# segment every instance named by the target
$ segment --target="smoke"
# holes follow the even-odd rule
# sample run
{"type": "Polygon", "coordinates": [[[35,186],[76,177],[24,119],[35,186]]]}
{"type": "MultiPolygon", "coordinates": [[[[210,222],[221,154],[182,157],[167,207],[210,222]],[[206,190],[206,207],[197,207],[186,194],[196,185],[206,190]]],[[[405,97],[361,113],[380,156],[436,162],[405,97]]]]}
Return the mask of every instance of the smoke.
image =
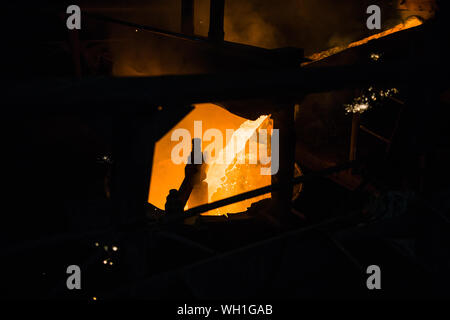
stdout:
{"type": "Polygon", "coordinates": [[[280,41],[283,37],[283,35],[264,13],[265,12],[263,6],[256,5],[250,1],[248,2],[227,1],[226,12],[224,23],[224,29],[227,41],[249,44],[267,48],[273,48],[280,47],[280,41]]]}
{"type": "MultiPolygon", "coordinates": [[[[436,0],[304,0],[285,0],[279,1],[249,0],[245,1],[235,0],[226,0],[225,25],[225,34],[226,40],[269,48],[276,48],[290,46],[304,48],[307,55],[337,46],[345,46],[353,42],[390,28],[404,21],[409,17],[414,15],[419,16],[426,20],[433,17],[436,7],[436,0]],[[368,6],[375,4],[380,6],[382,14],[382,30],[368,30],[366,26],[367,15],[366,10],[368,6]]],[[[210,0],[197,0],[208,2],[210,0]]]]}
{"type": "MultiPolygon", "coordinates": [[[[303,48],[308,55],[337,46],[343,46],[378,32],[378,30],[368,30],[366,26],[367,15],[366,10],[369,5],[376,4],[382,8],[382,29],[388,29],[399,23],[407,12],[398,10],[399,0],[282,0],[278,1],[256,0],[226,0],[224,28],[225,40],[267,48],[294,47],[303,48]]],[[[178,49],[176,41],[172,42],[144,33],[133,36],[130,44],[115,46],[112,50],[115,63],[114,70],[115,75],[155,75],[173,73],[190,73],[203,71],[198,66],[201,59],[205,60],[208,58],[196,56],[198,50],[189,51],[183,43],[178,49]]],[[[181,0],[164,1],[160,0],[148,0],[145,5],[137,10],[138,14],[123,13],[122,19],[178,32],[180,31],[181,9],[181,0]]],[[[209,0],[195,0],[195,34],[207,37],[209,26],[209,0]]],[[[117,31],[113,30],[114,36],[121,35],[117,31]]],[[[125,37],[129,40],[129,32],[125,37]]]]}
{"type": "Polygon", "coordinates": [[[383,28],[387,29],[398,23],[400,18],[395,6],[392,1],[354,0],[288,0],[278,1],[248,0],[244,2],[239,0],[227,0],[225,16],[225,33],[226,40],[244,43],[269,48],[276,48],[289,46],[304,48],[306,54],[317,52],[335,46],[344,45],[370,35],[374,32],[366,28],[366,10],[369,5],[378,4],[382,9],[383,28]]]}

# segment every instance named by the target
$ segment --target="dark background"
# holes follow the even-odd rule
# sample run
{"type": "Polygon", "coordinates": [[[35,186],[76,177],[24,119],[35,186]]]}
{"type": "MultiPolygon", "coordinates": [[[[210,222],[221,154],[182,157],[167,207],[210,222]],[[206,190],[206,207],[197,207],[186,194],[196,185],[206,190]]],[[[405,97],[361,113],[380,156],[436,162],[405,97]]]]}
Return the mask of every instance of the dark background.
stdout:
{"type": "MultiPolygon", "coordinates": [[[[300,240],[295,236],[274,240],[248,254],[237,252],[197,267],[190,264],[208,257],[204,252],[181,247],[153,236],[148,240],[142,231],[116,230],[106,236],[95,232],[115,226],[117,219],[105,189],[105,181],[112,173],[112,164],[103,157],[113,157],[117,134],[114,127],[118,114],[100,111],[95,103],[83,102],[82,111],[59,109],[44,112],[45,103],[23,105],[16,101],[27,96],[31,87],[33,92],[67,86],[67,80],[77,79],[72,58],[70,36],[65,27],[65,4],[39,0],[31,4],[6,2],[2,10],[7,16],[2,19],[3,85],[6,97],[1,106],[1,181],[2,185],[1,234],[3,280],[1,296],[7,298],[74,298],[88,300],[98,294],[115,298],[154,298],[227,299],[251,297],[271,299],[321,297],[380,298],[448,298],[448,187],[448,128],[446,114],[448,103],[448,80],[432,76],[433,72],[417,67],[417,81],[408,84],[404,98],[413,106],[407,114],[392,160],[383,169],[370,169],[372,177],[383,171],[383,192],[409,191],[418,169],[416,158],[428,153],[428,187],[423,197],[415,199],[402,216],[383,220],[362,230],[349,229],[334,225],[331,230],[312,232],[300,240]],[[363,280],[366,275],[355,267],[335,246],[333,238],[339,239],[360,261],[361,265],[379,264],[385,272],[386,293],[368,294],[363,280]],[[93,259],[97,262],[85,272],[82,293],[65,292],[65,266],[93,259]],[[140,275],[139,263],[142,251],[129,243],[150,242],[152,267],[136,291],[124,289],[140,275]],[[114,253],[94,246],[95,241],[106,245],[123,244],[124,252],[114,253]],[[105,258],[117,259],[117,267],[106,270],[101,262],[105,258]],[[179,279],[169,272],[188,265],[179,279]],[[219,278],[214,269],[231,271],[219,278]]],[[[227,1],[225,16],[225,40],[269,48],[294,47],[303,48],[306,55],[357,40],[374,33],[365,27],[365,8],[374,1],[341,1],[253,1],[227,1]]],[[[114,59],[121,56],[122,50],[99,41],[129,36],[126,29],[84,19],[83,12],[97,12],[128,21],[178,32],[180,27],[180,1],[137,1],[81,1],[77,3],[82,8],[82,30],[78,33],[83,45],[81,65],[82,77],[110,77],[114,72],[114,59]]],[[[310,183],[296,206],[311,214],[307,223],[296,221],[293,225],[303,227],[331,216],[336,202],[342,211],[360,210],[370,201],[324,179],[310,183]]],[[[447,3],[441,1],[440,18],[420,37],[409,42],[417,60],[410,60],[412,68],[424,62],[432,62],[439,67],[441,76],[448,67],[447,3]]],[[[259,226],[239,226],[243,238],[225,246],[223,238],[200,232],[193,237],[201,243],[211,245],[221,253],[279,234],[259,226]],[[249,230],[255,229],[255,238],[247,237],[249,230]]],[[[391,1],[375,1],[383,8],[383,28],[390,28],[403,20],[391,1]]],[[[207,37],[208,10],[204,2],[199,1],[195,20],[196,32],[207,37]]],[[[228,236],[229,230],[219,226],[212,234],[228,236]]],[[[166,72],[173,74],[185,72],[181,65],[166,72]]],[[[183,235],[186,231],[176,229],[174,233],[183,235]]],[[[405,48],[404,60],[410,59],[405,48]]]]}

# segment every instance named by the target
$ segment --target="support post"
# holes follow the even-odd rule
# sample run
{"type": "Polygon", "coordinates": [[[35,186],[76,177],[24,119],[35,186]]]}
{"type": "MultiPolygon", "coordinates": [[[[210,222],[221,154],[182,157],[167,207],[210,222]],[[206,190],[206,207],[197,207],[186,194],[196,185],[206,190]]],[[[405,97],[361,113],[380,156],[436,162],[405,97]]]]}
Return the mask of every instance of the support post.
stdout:
{"type": "Polygon", "coordinates": [[[280,110],[274,113],[272,116],[274,124],[274,129],[279,129],[279,170],[272,178],[272,183],[278,183],[281,185],[280,190],[272,193],[272,198],[275,205],[276,217],[282,224],[286,221],[286,217],[290,214],[291,205],[293,190],[293,183],[295,159],[295,144],[296,140],[295,133],[294,113],[295,114],[294,104],[281,106],[280,110]]]}
{"type": "Polygon", "coordinates": [[[210,41],[215,42],[224,42],[224,18],[225,4],[225,0],[210,0],[210,15],[209,30],[208,37],[210,41]]]}
{"type": "Polygon", "coordinates": [[[181,31],[183,34],[190,35],[194,35],[194,0],[182,0],[181,15],[181,31]]]}
{"type": "Polygon", "coordinates": [[[79,31],[77,30],[70,30],[68,31],[68,35],[69,45],[71,50],[73,66],[74,74],[76,78],[81,78],[82,74],[81,61],[81,47],[79,35],[79,31]]]}
{"type": "Polygon", "coordinates": [[[116,114],[114,121],[113,168],[112,183],[112,191],[111,195],[113,206],[116,229],[120,231],[120,244],[125,263],[124,269],[129,280],[134,281],[144,277],[147,269],[146,250],[146,234],[144,229],[138,226],[145,226],[145,207],[147,203],[151,173],[154,147],[154,123],[148,114],[116,114]]]}
{"type": "Polygon", "coordinates": [[[351,136],[350,147],[349,160],[352,161],[356,160],[356,152],[357,140],[359,131],[360,123],[360,115],[358,112],[354,112],[356,113],[353,113],[352,123],[351,136]]]}

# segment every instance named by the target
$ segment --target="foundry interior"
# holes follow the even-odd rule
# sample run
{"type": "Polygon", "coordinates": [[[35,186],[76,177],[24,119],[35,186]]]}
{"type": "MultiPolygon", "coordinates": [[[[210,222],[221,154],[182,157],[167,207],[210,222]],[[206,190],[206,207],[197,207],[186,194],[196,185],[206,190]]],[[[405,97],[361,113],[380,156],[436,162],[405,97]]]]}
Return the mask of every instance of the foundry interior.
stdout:
{"type": "Polygon", "coordinates": [[[103,300],[126,299],[189,299],[193,300],[335,298],[366,299],[449,298],[450,134],[446,112],[450,106],[448,2],[436,0],[410,0],[376,1],[382,11],[382,30],[370,30],[366,27],[368,0],[266,0],[113,0],[77,1],[81,9],[81,29],[67,30],[67,5],[46,0],[24,8],[12,3],[6,5],[4,50],[2,121],[3,205],[0,244],[3,296],[17,298],[103,300]],[[226,129],[234,130],[230,138],[213,149],[215,155],[232,154],[224,164],[214,160],[207,164],[173,163],[174,133],[188,132],[190,150],[182,155],[193,160],[195,148],[204,153],[210,141],[203,135],[209,129],[226,136],[226,129]],[[82,290],[66,290],[67,266],[75,264],[82,269],[82,290]],[[382,273],[382,290],[368,290],[366,283],[369,265],[379,265],[382,273]],[[261,150],[271,157],[271,163],[263,162],[261,150]],[[259,133],[255,149],[250,146],[259,133]]]}

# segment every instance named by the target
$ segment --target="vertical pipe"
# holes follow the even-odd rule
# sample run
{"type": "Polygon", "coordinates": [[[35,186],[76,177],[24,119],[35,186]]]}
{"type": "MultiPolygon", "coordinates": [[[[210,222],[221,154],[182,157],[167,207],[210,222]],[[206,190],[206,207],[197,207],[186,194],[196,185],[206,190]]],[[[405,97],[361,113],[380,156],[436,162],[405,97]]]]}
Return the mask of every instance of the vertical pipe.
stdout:
{"type": "Polygon", "coordinates": [[[208,38],[214,42],[222,42],[224,39],[224,18],[225,4],[225,0],[210,0],[210,18],[208,38]]]}
{"type": "Polygon", "coordinates": [[[194,0],[182,0],[181,15],[181,32],[187,35],[194,35],[194,0]]]}
{"type": "Polygon", "coordinates": [[[353,114],[352,123],[351,136],[350,147],[349,160],[352,161],[356,160],[356,152],[357,140],[359,131],[360,119],[360,115],[357,111],[353,114]]]}
{"type": "Polygon", "coordinates": [[[145,225],[145,212],[149,191],[155,137],[154,130],[155,124],[149,114],[115,114],[114,120],[113,171],[111,197],[114,214],[115,229],[125,231],[120,236],[121,254],[123,258],[123,268],[126,279],[134,282],[144,277],[147,270],[147,260],[146,256],[147,236],[144,229],[135,229],[140,225],[145,225]],[[127,230],[134,230],[128,233],[127,230]]]}
{"type": "Polygon", "coordinates": [[[74,74],[77,78],[81,78],[82,74],[81,63],[81,47],[79,35],[79,31],[77,30],[69,30],[68,33],[69,43],[72,55],[72,58],[74,70],[74,74]]]}
{"type": "Polygon", "coordinates": [[[281,105],[279,111],[273,113],[274,128],[279,129],[279,168],[278,173],[272,176],[272,183],[280,183],[281,187],[280,190],[272,193],[272,198],[275,203],[276,213],[278,220],[282,224],[286,222],[286,218],[290,215],[291,204],[293,191],[293,183],[295,160],[295,120],[294,122],[295,108],[293,104],[291,105],[281,105]]]}
{"type": "Polygon", "coordinates": [[[114,204],[116,216],[116,224],[121,225],[133,225],[145,221],[145,208],[148,198],[153,157],[154,143],[155,140],[153,131],[155,124],[149,114],[132,114],[128,115],[118,114],[114,116],[114,127],[113,164],[111,197],[114,204]]]}

